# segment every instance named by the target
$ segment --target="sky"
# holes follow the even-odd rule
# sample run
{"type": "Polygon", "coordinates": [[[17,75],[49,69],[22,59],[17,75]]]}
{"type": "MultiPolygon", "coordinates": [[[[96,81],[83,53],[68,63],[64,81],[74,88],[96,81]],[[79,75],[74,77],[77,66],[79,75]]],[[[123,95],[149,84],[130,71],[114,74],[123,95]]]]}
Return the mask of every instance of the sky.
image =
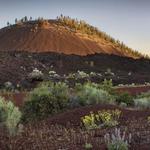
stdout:
{"type": "Polygon", "coordinates": [[[47,19],[54,19],[61,14],[75,18],[79,19],[84,20],[90,24],[97,27],[101,30],[107,33],[113,37],[122,41],[128,46],[141,52],[150,55],[150,0],[0,0],[0,28],[6,26],[7,22],[14,23],[15,18],[21,18],[26,16],[34,18],[43,17],[47,19]]]}

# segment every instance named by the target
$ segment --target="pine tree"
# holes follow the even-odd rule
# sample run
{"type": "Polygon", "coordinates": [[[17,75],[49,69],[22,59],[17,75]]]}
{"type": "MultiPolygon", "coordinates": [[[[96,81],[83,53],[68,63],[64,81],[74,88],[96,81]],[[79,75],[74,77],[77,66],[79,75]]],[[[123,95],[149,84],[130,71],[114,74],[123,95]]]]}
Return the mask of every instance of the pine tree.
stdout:
{"type": "Polygon", "coordinates": [[[28,20],[27,16],[24,17],[24,22],[27,22],[28,20]]]}
{"type": "Polygon", "coordinates": [[[15,22],[16,25],[18,21],[16,17],[15,22]]]}
{"type": "Polygon", "coordinates": [[[7,22],[7,26],[10,26],[10,24],[11,23],[7,22]]]}

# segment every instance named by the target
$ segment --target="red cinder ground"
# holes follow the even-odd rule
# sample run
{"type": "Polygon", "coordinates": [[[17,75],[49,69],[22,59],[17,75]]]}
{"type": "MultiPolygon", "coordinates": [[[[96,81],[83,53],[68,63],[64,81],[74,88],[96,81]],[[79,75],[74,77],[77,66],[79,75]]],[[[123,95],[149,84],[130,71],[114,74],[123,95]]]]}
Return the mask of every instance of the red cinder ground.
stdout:
{"type": "Polygon", "coordinates": [[[123,131],[126,130],[128,135],[130,133],[132,134],[132,138],[130,150],[149,150],[150,142],[149,143],[150,135],[150,126],[147,121],[147,117],[150,116],[150,110],[140,110],[126,109],[120,108],[116,106],[110,105],[97,105],[93,106],[89,106],[78,108],[62,113],[51,116],[49,118],[42,121],[35,121],[29,124],[25,124],[23,132],[19,135],[12,137],[7,136],[4,132],[0,132],[0,147],[4,150],[9,149],[11,143],[11,149],[14,150],[19,149],[24,150],[28,149],[29,150],[37,150],[35,149],[44,150],[53,150],[64,149],[73,150],[71,149],[78,150],[85,150],[84,146],[86,142],[93,144],[93,150],[106,150],[106,146],[104,142],[104,138],[103,138],[106,133],[113,133],[114,128],[105,128],[88,131],[87,132],[81,124],[81,117],[88,114],[92,111],[95,112],[99,110],[115,109],[119,109],[122,113],[117,128],[119,128],[123,131]]]}

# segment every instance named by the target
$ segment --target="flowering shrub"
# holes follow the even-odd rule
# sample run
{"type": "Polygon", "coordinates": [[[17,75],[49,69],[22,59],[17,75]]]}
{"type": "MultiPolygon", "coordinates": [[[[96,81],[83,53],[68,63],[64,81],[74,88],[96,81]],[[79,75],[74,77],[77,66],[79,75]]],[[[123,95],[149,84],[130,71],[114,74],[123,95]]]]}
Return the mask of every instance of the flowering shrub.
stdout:
{"type": "Polygon", "coordinates": [[[122,136],[119,128],[118,130],[116,127],[114,134],[106,134],[104,137],[105,141],[107,145],[107,149],[110,150],[128,150],[129,148],[129,144],[131,141],[131,133],[128,138],[127,136],[126,138],[126,134],[127,133],[123,132],[122,136]]]}
{"type": "Polygon", "coordinates": [[[81,119],[84,126],[87,130],[94,129],[99,127],[97,123],[98,121],[94,113],[92,111],[90,114],[83,117],[81,119]]]}
{"type": "Polygon", "coordinates": [[[75,73],[69,73],[67,77],[65,78],[74,79],[75,79],[76,75],[75,73]]]}
{"type": "Polygon", "coordinates": [[[74,79],[83,79],[93,77],[99,77],[103,76],[99,73],[91,72],[89,74],[84,72],[85,71],[78,71],[75,73],[69,73],[67,77],[67,78],[74,79]]]}
{"type": "Polygon", "coordinates": [[[49,71],[49,76],[53,78],[59,78],[61,76],[59,75],[54,71],[49,71]]]}
{"type": "Polygon", "coordinates": [[[97,117],[101,119],[103,123],[103,126],[110,127],[118,125],[119,122],[118,121],[120,117],[121,113],[121,111],[117,109],[115,110],[107,110],[99,111],[97,117]]]}
{"type": "Polygon", "coordinates": [[[95,114],[92,112],[88,115],[85,116],[81,118],[83,124],[87,130],[92,129],[103,127],[110,127],[118,125],[119,122],[118,121],[120,117],[121,113],[121,111],[117,109],[115,110],[107,110],[97,111],[99,112],[95,114]]]}
{"type": "Polygon", "coordinates": [[[52,76],[57,73],[54,71],[49,71],[49,75],[52,76]]]}
{"type": "Polygon", "coordinates": [[[86,78],[90,77],[89,76],[88,74],[83,71],[77,71],[77,78],[81,79],[86,78]]]}
{"type": "Polygon", "coordinates": [[[98,75],[94,72],[90,72],[89,76],[90,74],[90,77],[94,77],[98,75]]]}
{"type": "Polygon", "coordinates": [[[29,74],[29,78],[31,78],[33,80],[43,80],[44,75],[43,74],[41,71],[36,68],[29,74]]]}

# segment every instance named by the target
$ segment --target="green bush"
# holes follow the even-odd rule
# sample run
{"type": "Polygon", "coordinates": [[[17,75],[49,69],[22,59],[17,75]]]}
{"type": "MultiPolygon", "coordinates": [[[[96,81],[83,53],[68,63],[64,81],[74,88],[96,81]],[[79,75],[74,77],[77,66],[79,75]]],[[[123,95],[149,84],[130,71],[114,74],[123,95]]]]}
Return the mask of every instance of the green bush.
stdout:
{"type": "Polygon", "coordinates": [[[85,143],[85,146],[84,146],[86,150],[91,149],[93,149],[93,145],[90,143],[85,143]]]}
{"type": "Polygon", "coordinates": [[[108,92],[110,94],[114,94],[113,85],[112,80],[103,79],[105,80],[100,84],[98,86],[99,88],[104,90],[108,92]]]}
{"type": "Polygon", "coordinates": [[[99,89],[97,84],[89,83],[88,83],[81,85],[82,84],[77,84],[75,88],[76,90],[76,99],[81,106],[94,104],[105,103],[112,103],[114,102],[114,98],[106,91],[102,89],[99,89]]]}
{"type": "Polygon", "coordinates": [[[143,97],[145,98],[140,98],[134,99],[134,103],[135,107],[141,108],[145,109],[150,108],[150,97],[143,97]]]}
{"type": "Polygon", "coordinates": [[[133,97],[129,94],[128,93],[124,93],[118,94],[117,92],[116,101],[119,105],[120,104],[123,103],[127,105],[127,106],[131,106],[134,105],[133,97]]]}
{"type": "Polygon", "coordinates": [[[48,82],[50,83],[43,83],[41,84],[31,92],[29,96],[29,100],[25,102],[23,109],[23,117],[25,120],[29,120],[36,119],[48,116],[50,114],[56,113],[61,111],[66,108],[67,108],[69,100],[69,95],[68,90],[69,92],[68,86],[64,83],[60,82],[56,83],[48,82]]]}
{"type": "Polygon", "coordinates": [[[136,97],[138,98],[147,98],[145,97],[150,98],[150,91],[142,93],[141,94],[136,97]]]}
{"type": "Polygon", "coordinates": [[[145,108],[150,108],[150,91],[143,93],[141,93],[141,94],[137,96],[138,97],[134,99],[135,107],[142,108],[147,109],[145,108]]]}
{"type": "Polygon", "coordinates": [[[7,102],[6,101],[4,98],[0,97],[0,123],[5,126],[8,130],[10,134],[11,135],[15,135],[17,133],[18,127],[17,127],[21,119],[21,113],[17,107],[15,106],[14,105],[11,101],[7,102]]]}

